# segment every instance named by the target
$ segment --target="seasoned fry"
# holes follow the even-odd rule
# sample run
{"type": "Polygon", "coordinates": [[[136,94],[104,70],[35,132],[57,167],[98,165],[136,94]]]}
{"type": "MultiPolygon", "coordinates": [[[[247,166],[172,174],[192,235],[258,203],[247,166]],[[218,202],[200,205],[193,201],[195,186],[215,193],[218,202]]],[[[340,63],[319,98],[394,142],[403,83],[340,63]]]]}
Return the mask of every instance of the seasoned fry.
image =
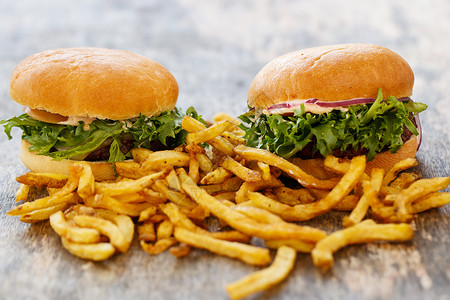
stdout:
{"type": "Polygon", "coordinates": [[[324,164],[324,168],[332,172],[339,174],[345,174],[348,170],[350,166],[350,162],[346,160],[343,160],[331,155],[327,155],[329,156],[325,157],[324,164]]]}
{"type": "Polygon", "coordinates": [[[200,163],[199,162],[197,159],[195,154],[191,152],[190,154],[189,171],[189,175],[195,183],[198,183],[200,177],[199,170],[200,163]]]}
{"type": "Polygon", "coordinates": [[[262,149],[258,149],[244,146],[245,145],[239,145],[234,148],[234,151],[243,157],[247,160],[254,160],[263,162],[269,165],[276,166],[290,176],[298,181],[302,185],[306,187],[324,189],[332,189],[336,185],[337,181],[333,179],[327,180],[320,180],[308,174],[301,169],[295,165],[284,159],[274,154],[262,149]]]}
{"type": "Polygon", "coordinates": [[[205,175],[200,182],[202,184],[207,184],[205,185],[212,184],[220,184],[224,182],[227,179],[231,178],[233,175],[233,173],[229,171],[222,167],[218,167],[211,172],[205,175]]]}
{"type": "Polygon", "coordinates": [[[157,180],[165,177],[166,173],[163,172],[154,173],[143,177],[136,180],[125,180],[118,182],[111,183],[95,182],[95,193],[100,194],[107,194],[111,196],[132,193],[141,191],[152,184],[157,180]]]}
{"type": "MultiPolygon", "coordinates": [[[[230,156],[233,155],[233,149],[234,145],[227,140],[220,136],[216,136],[207,142],[212,146],[220,151],[225,154],[230,156]]],[[[191,133],[206,129],[206,127],[200,122],[189,116],[185,116],[182,121],[182,128],[187,131],[191,133]]]]}
{"type": "Polygon", "coordinates": [[[412,167],[417,166],[418,162],[415,158],[407,158],[395,164],[386,174],[383,180],[382,186],[387,186],[391,181],[395,179],[398,173],[404,170],[408,169],[412,167]]]}
{"type": "Polygon", "coordinates": [[[282,182],[281,181],[277,179],[273,179],[273,180],[266,181],[252,182],[244,182],[239,189],[236,194],[236,197],[235,202],[239,204],[240,203],[244,203],[242,202],[248,201],[248,193],[260,190],[264,188],[275,188],[282,187],[284,186],[282,182]]]}
{"type": "Polygon", "coordinates": [[[62,188],[66,183],[69,177],[69,176],[64,174],[48,173],[41,173],[29,172],[16,178],[17,182],[30,186],[46,187],[57,188],[62,188]]]}
{"type": "Polygon", "coordinates": [[[20,201],[24,201],[28,199],[28,197],[30,190],[30,186],[25,184],[20,184],[18,189],[15,195],[16,202],[20,201]]]}
{"type": "Polygon", "coordinates": [[[77,191],[78,195],[83,199],[84,199],[90,196],[94,193],[95,189],[95,179],[90,166],[86,163],[79,163],[83,168],[82,172],[80,176],[77,191]]]}
{"type": "Polygon", "coordinates": [[[213,124],[213,125],[205,129],[204,129],[197,131],[188,133],[186,137],[186,142],[187,144],[191,144],[193,143],[198,144],[211,140],[216,137],[221,135],[224,131],[228,130],[232,125],[229,121],[221,121],[221,122],[213,124]]]}
{"type": "Polygon", "coordinates": [[[119,201],[113,197],[105,194],[97,194],[93,196],[84,199],[85,204],[90,207],[108,209],[114,212],[121,214],[127,215],[132,217],[136,217],[140,216],[141,212],[148,208],[154,206],[154,204],[148,203],[124,203],[119,201]]]}
{"type": "Polygon", "coordinates": [[[163,170],[167,168],[171,168],[176,166],[180,167],[189,165],[190,155],[186,153],[177,151],[169,150],[160,151],[151,153],[142,163],[142,170],[145,172],[155,170],[163,170]]]}
{"type": "Polygon", "coordinates": [[[240,299],[254,293],[271,288],[271,287],[276,285],[285,279],[294,267],[296,259],[296,250],[286,246],[281,246],[278,250],[272,265],[266,269],[255,272],[239,280],[227,285],[226,289],[231,299],[240,299]]]}
{"type": "Polygon", "coordinates": [[[186,174],[180,173],[180,178],[182,181],[182,187],[190,197],[200,205],[224,221],[232,227],[246,234],[259,237],[267,240],[274,239],[300,239],[310,241],[317,241],[323,238],[326,234],[322,231],[318,229],[306,226],[300,226],[288,223],[268,224],[264,224],[256,221],[238,212],[233,210],[211,196],[205,191],[194,184],[186,174]]]}
{"type": "Polygon", "coordinates": [[[146,160],[146,159],[154,152],[150,150],[145,148],[133,148],[131,151],[131,153],[135,162],[139,164],[140,164],[146,160]]]}
{"type": "Polygon", "coordinates": [[[410,213],[414,214],[428,210],[432,208],[434,208],[442,206],[450,203],[450,193],[440,192],[435,192],[429,194],[413,203],[410,209],[409,210],[410,213]]]}
{"type": "Polygon", "coordinates": [[[313,195],[312,195],[308,189],[292,189],[284,186],[280,186],[280,187],[274,189],[274,193],[278,201],[285,204],[293,206],[294,205],[310,203],[315,201],[316,200],[313,195]]]}
{"type": "Polygon", "coordinates": [[[230,157],[228,157],[222,162],[221,166],[226,169],[233,173],[238,177],[245,181],[250,182],[254,182],[261,181],[262,179],[261,173],[258,172],[250,169],[242,165],[230,157]]]}
{"type": "MultiPolygon", "coordinates": [[[[343,222],[343,227],[348,227],[352,226],[361,222],[367,213],[370,204],[367,195],[367,193],[371,191],[366,188],[365,192],[360,199],[356,207],[354,208],[349,216],[344,217],[343,222]]],[[[371,174],[371,182],[372,182],[371,186],[375,191],[379,191],[381,187],[384,173],[384,169],[373,168],[371,174]]]]}
{"type": "Polygon", "coordinates": [[[213,164],[207,155],[203,153],[196,154],[196,156],[199,163],[199,168],[205,173],[211,173],[209,172],[213,171],[213,164]]]}
{"type": "Polygon", "coordinates": [[[410,219],[407,206],[411,205],[415,201],[421,197],[425,196],[429,194],[446,188],[450,183],[450,177],[435,177],[437,178],[426,179],[422,179],[418,180],[402,191],[394,196],[394,209],[397,213],[397,217],[402,221],[406,221],[410,219]]]}
{"type": "Polygon", "coordinates": [[[141,165],[135,161],[124,161],[120,162],[115,162],[114,164],[114,168],[117,174],[122,177],[134,179],[138,179],[148,174],[141,171],[141,165]]]}
{"type": "Polygon", "coordinates": [[[339,202],[347,196],[354,187],[365,170],[365,156],[359,156],[354,158],[353,158],[348,172],[343,176],[335,188],[322,199],[312,203],[290,206],[279,202],[263,195],[259,193],[249,192],[248,196],[255,206],[266,209],[278,215],[288,221],[304,221],[309,220],[330,210],[339,202]]]}
{"type": "Polygon", "coordinates": [[[366,220],[352,227],[336,231],[331,234],[317,243],[311,254],[315,265],[325,270],[329,269],[333,264],[333,253],[347,245],[361,243],[369,243],[377,241],[407,241],[412,239],[414,232],[412,228],[409,224],[376,224],[371,220],[366,220]]]}
{"type": "Polygon", "coordinates": [[[175,227],[174,235],[177,240],[188,245],[198,248],[202,248],[221,255],[239,259],[249,264],[262,266],[267,265],[270,261],[270,257],[268,249],[253,246],[240,243],[216,239],[207,235],[196,233],[180,227],[175,227]]]}

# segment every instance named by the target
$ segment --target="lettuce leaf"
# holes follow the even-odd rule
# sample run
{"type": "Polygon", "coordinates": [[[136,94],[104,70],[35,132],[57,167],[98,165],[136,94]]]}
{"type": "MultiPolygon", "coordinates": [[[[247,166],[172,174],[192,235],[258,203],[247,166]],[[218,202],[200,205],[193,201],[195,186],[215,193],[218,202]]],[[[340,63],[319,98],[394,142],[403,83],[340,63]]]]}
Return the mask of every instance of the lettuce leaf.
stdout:
{"type": "Polygon", "coordinates": [[[426,104],[410,101],[401,102],[391,96],[384,100],[380,90],[376,101],[370,104],[349,106],[344,110],[334,110],[328,113],[318,114],[306,112],[303,106],[294,111],[294,115],[268,115],[262,114],[257,116],[253,110],[239,117],[243,122],[240,127],[245,131],[246,144],[251,147],[265,149],[285,158],[293,156],[314,140],[313,153],[319,152],[324,157],[330,154],[337,149],[343,150],[363,148],[367,150],[367,160],[372,160],[376,154],[389,149],[391,153],[397,152],[403,145],[401,136],[405,125],[415,136],[419,132],[409,118],[410,113],[415,115],[427,108],[426,104]]]}
{"type": "Polygon", "coordinates": [[[132,139],[135,147],[151,148],[152,142],[158,141],[168,148],[174,148],[184,143],[187,132],[182,129],[181,122],[184,116],[189,115],[205,124],[203,120],[191,106],[184,114],[177,108],[171,111],[167,111],[155,117],[147,117],[143,115],[133,119],[118,121],[96,119],[85,129],[84,123],[80,122],[78,126],[51,124],[36,120],[25,114],[5,120],[0,122],[4,127],[5,132],[9,139],[13,138],[11,132],[12,128],[17,127],[23,130],[22,138],[31,144],[30,151],[35,151],[40,155],[46,155],[58,160],[73,158],[81,159],[90,153],[106,143],[110,143],[110,151],[109,162],[123,161],[129,154],[121,152],[122,139],[132,139]]]}

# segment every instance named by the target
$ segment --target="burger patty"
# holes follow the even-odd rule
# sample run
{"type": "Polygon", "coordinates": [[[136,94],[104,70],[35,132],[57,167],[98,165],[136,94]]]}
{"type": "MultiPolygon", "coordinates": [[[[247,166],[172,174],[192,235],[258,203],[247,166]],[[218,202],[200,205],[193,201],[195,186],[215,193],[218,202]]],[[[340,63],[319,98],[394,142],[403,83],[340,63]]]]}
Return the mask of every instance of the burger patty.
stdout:
{"type": "MultiPolygon", "coordinates": [[[[337,157],[344,158],[351,158],[360,155],[367,154],[368,150],[364,148],[360,148],[354,149],[352,147],[348,147],[344,150],[338,149],[333,150],[332,155],[337,157]]],[[[317,150],[314,154],[313,150],[316,143],[315,137],[314,140],[307,144],[301,151],[297,152],[296,157],[303,159],[319,158],[322,157],[320,153],[317,150]]],[[[413,134],[406,126],[403,126],[403,132],[401,136],[403,144],[410,138],[413,134]]],[[[415,127],[417,127],[417,125],[413,114],[410,114],[409,119],[411,120],[415,127]]],[[[382,150],[385,151],[389,149],[387,148],[382,150]]]]}

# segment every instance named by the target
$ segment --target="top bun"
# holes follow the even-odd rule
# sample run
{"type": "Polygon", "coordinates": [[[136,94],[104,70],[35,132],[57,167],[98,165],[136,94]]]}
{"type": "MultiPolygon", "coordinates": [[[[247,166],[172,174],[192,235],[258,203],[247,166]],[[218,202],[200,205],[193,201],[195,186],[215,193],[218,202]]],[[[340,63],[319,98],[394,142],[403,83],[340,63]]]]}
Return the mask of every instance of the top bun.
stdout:
{"type": "Polygon", "coordinates": [[[139,55],[126,51],[98,48],[66,48],[46,51],[32,55],[21,62],[13,72],[10,84],[10,95],[13,100],[32,109],[38,109],[66,116],[88,117],[104,119],[121,120],[129,119],[140,115],[155,116],[167,110],[172,110],[175,106],[178,95],[178,84],[170,72],[157,62],[139,55]]]}
{"type": "Polygon", "coordinates": [[[385,96],[393,96],[397,98],[411,96],[414,82],[414,75],[410,66],[402,57],[387,48],[366,44],[345,44],[312,48],[289,53],[270,62],[256,75],[250,87],[247,100],[250,107],[265,109],[275,104],[296,100],[305,100],[315,98],[321,101],[329,101],[329,102],[359,98],[376,98],[379,87],[385,96]]]}

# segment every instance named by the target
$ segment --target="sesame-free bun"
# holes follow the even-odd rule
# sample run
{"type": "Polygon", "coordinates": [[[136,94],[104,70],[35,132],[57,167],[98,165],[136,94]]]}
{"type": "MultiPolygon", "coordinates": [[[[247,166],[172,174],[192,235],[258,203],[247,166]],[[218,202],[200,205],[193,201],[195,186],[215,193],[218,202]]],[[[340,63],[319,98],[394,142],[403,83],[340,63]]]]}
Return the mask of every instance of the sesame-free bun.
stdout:
{"type": "MultiPolygon", "coordinates": [[[[33,172],[46,173],[69,174],[69,166],[79,161],[72,160],[66,159],[59,161],[53,160],[51,157],[43,155],[38,155],[34,152],[29,151],[30,144],[26,141],[22,139],[20,153],[20,158],[24,165],[33,172]]],[[[110,180],[115,178],[115,173],[112,164],[103,161],[101,162],[84,162],[89,164],[91,168],[94,175],[95,180],[99,181],[110,180]]]]}
{"type": "Polygon", "coordinates": [[[175,106],[178,95],[178,85],[171,73],[160,64],[148,58],[126,51],[98,48],[67,48],[50,50],[35,54],[25,59],[14,69],[10,83],[10,95],[13,100],[32,109],[38,109],[65,116],[88,117],[117,120],[123,120],[139,116],[141,114],[148,116],[155,116],[167,110],[172,110],[175,106]]]}
{"type": "Polygon", "coordinates": [[[414,75],[410,66],[403,58],[389,49],[379,46],[367,44],[345,44],[312,48],[289,53],[273,60],[260,70],[252,82],[249,90],[247,102],[250,107],[266,109],[274,104],[297,100],[317,99],[321,101],[335,101],[359,98],[376,98],[379,87],[385,96],[393,96],[397,98],[406,97],[412,94],[414,75]]]}

